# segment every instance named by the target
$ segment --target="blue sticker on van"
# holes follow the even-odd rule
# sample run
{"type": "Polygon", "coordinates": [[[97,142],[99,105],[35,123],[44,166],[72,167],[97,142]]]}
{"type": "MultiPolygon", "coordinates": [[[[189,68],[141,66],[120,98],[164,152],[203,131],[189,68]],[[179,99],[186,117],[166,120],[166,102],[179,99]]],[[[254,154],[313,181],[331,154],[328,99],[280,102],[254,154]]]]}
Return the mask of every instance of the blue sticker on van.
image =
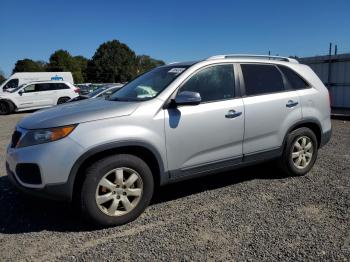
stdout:
{"type": "Polygon", "coordinates": [[[56,75],[57,76],[51,77],[51,81],[52,80],[58,81],[61,80],[63,81],[63,77],[56,75]]]}

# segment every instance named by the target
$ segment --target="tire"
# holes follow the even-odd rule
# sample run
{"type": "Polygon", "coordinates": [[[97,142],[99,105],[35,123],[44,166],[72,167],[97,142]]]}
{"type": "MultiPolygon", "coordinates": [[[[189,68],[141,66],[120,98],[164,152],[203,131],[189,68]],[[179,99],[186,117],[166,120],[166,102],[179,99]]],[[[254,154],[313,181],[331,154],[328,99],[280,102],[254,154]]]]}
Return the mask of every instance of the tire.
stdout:
{"type": "Polygon", "coordinates": [[[316,136],[312,130],[306,127],[302,127],[295,130],[288,134],[286,141],[285,147],[283,153],[279,162],[280,168],[289,176],[300,176],[304,175],[310,171],[314,164],[316,160],[318,151],[318,145],[316,136]],[[309,147],[309,143],[311,143],[311,150],[309,147]],[[303,141],[306,141],[304,145],[303,146],[303,141]],[[296,144],[298,141],[298,145],[296,144]]]}
{"type": "Polygon", "coordinates": [[[71,99],[68,97],[62,97],[58,99],[57,104],[57,105],[65,103],[69,100],[71,99]]]}
{"type": "Polygon", "coordinates": [[[6,115],[12,113],[14,109],[14,105],[11,102],[3,100],[4,101],[0,101],[0,115],[6,115]]]}
{"type": "Polygon", "coordinates": [[[121,154],[104,158],[92,164],[86,171],[86,176],[83,182],[81,191],[80,202],[82,212],[85,218],[99,226],[116,226],[128,223],[136,219],[146,208],[149,204],[153,195],[154,186],[154,182],[151,170],[143,160],[135,156],[126,154],[121,154]],[[107,182],[108,188],[101,185],[102,181],[107,181],[112,182],[113,186],[107,182]],[[124,179],[118,179],[117,174],[119,174],[122,172],[124,179]],[[131,186],[127,186],[128,182],[135,180],[131,186]],[[138,176],[136,181],[136,179],[134,175],[138,176]],[[129,180],[128,178],[134,177],[129,180]],[[102,202],[108,199],[108,201],[102,202]]]}

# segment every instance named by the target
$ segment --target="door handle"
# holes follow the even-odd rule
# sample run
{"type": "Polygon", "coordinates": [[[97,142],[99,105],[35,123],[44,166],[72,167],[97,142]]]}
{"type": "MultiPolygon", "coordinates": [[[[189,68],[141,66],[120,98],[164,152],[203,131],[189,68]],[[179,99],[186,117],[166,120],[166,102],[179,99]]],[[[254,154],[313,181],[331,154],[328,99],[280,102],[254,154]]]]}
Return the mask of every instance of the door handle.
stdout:
{"type": "Polygon", "coordinates": [[[289,100],[286,105],[286,107],[290,108],[294,107],[298,105],[298,102],[297,101],[289,100]]]}
{"type": "Polygon", "coordinates": [[[235,118],[241,115],[243,113],[241,112],[237,112],[234,110],[230,110],[226,113],[225,117],[228,118],[235,118]]]}

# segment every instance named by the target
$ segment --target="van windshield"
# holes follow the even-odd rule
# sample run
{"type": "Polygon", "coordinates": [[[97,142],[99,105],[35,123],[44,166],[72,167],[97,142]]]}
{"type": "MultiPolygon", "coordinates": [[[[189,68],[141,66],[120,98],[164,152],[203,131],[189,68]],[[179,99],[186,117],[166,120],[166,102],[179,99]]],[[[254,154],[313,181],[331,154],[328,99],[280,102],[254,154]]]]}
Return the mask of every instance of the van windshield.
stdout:
{"type": "Polygon", "coordinates": [[[25,86],[25,84],[23,84],[19,86],[14,89],[10,90],[3,90],[11,93],[12,93],[16,92],[21,89],[21,88],[25,86]]]}
{"type": "Polygon", "coordinates": [[[119,90],[112,95],[108,100],[117,101],[142,101],[149,100],[155,97],[159,94],[172,82],[186,70],[190,66],[176,65],[169,66],[158,67],[138,77],[132,81],[127,84],[119,90]]]}

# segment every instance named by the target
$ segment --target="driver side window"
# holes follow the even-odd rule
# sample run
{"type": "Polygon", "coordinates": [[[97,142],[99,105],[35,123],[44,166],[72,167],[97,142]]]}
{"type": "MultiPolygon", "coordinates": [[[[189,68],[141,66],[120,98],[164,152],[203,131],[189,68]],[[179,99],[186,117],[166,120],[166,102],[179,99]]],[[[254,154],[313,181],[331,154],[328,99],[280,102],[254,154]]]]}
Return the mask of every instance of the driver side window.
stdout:
{"type": "Polygon", "coordinates": [[[232,64],[226,64],[224,65],[217,65],[206,68],[194,74],[181,88],[180,92],[187,91],[198,92],[201,96],[202,102],[210,102],[230,99],[234,98],[234,91],[235,85],[234,73],[232,64]]]}

